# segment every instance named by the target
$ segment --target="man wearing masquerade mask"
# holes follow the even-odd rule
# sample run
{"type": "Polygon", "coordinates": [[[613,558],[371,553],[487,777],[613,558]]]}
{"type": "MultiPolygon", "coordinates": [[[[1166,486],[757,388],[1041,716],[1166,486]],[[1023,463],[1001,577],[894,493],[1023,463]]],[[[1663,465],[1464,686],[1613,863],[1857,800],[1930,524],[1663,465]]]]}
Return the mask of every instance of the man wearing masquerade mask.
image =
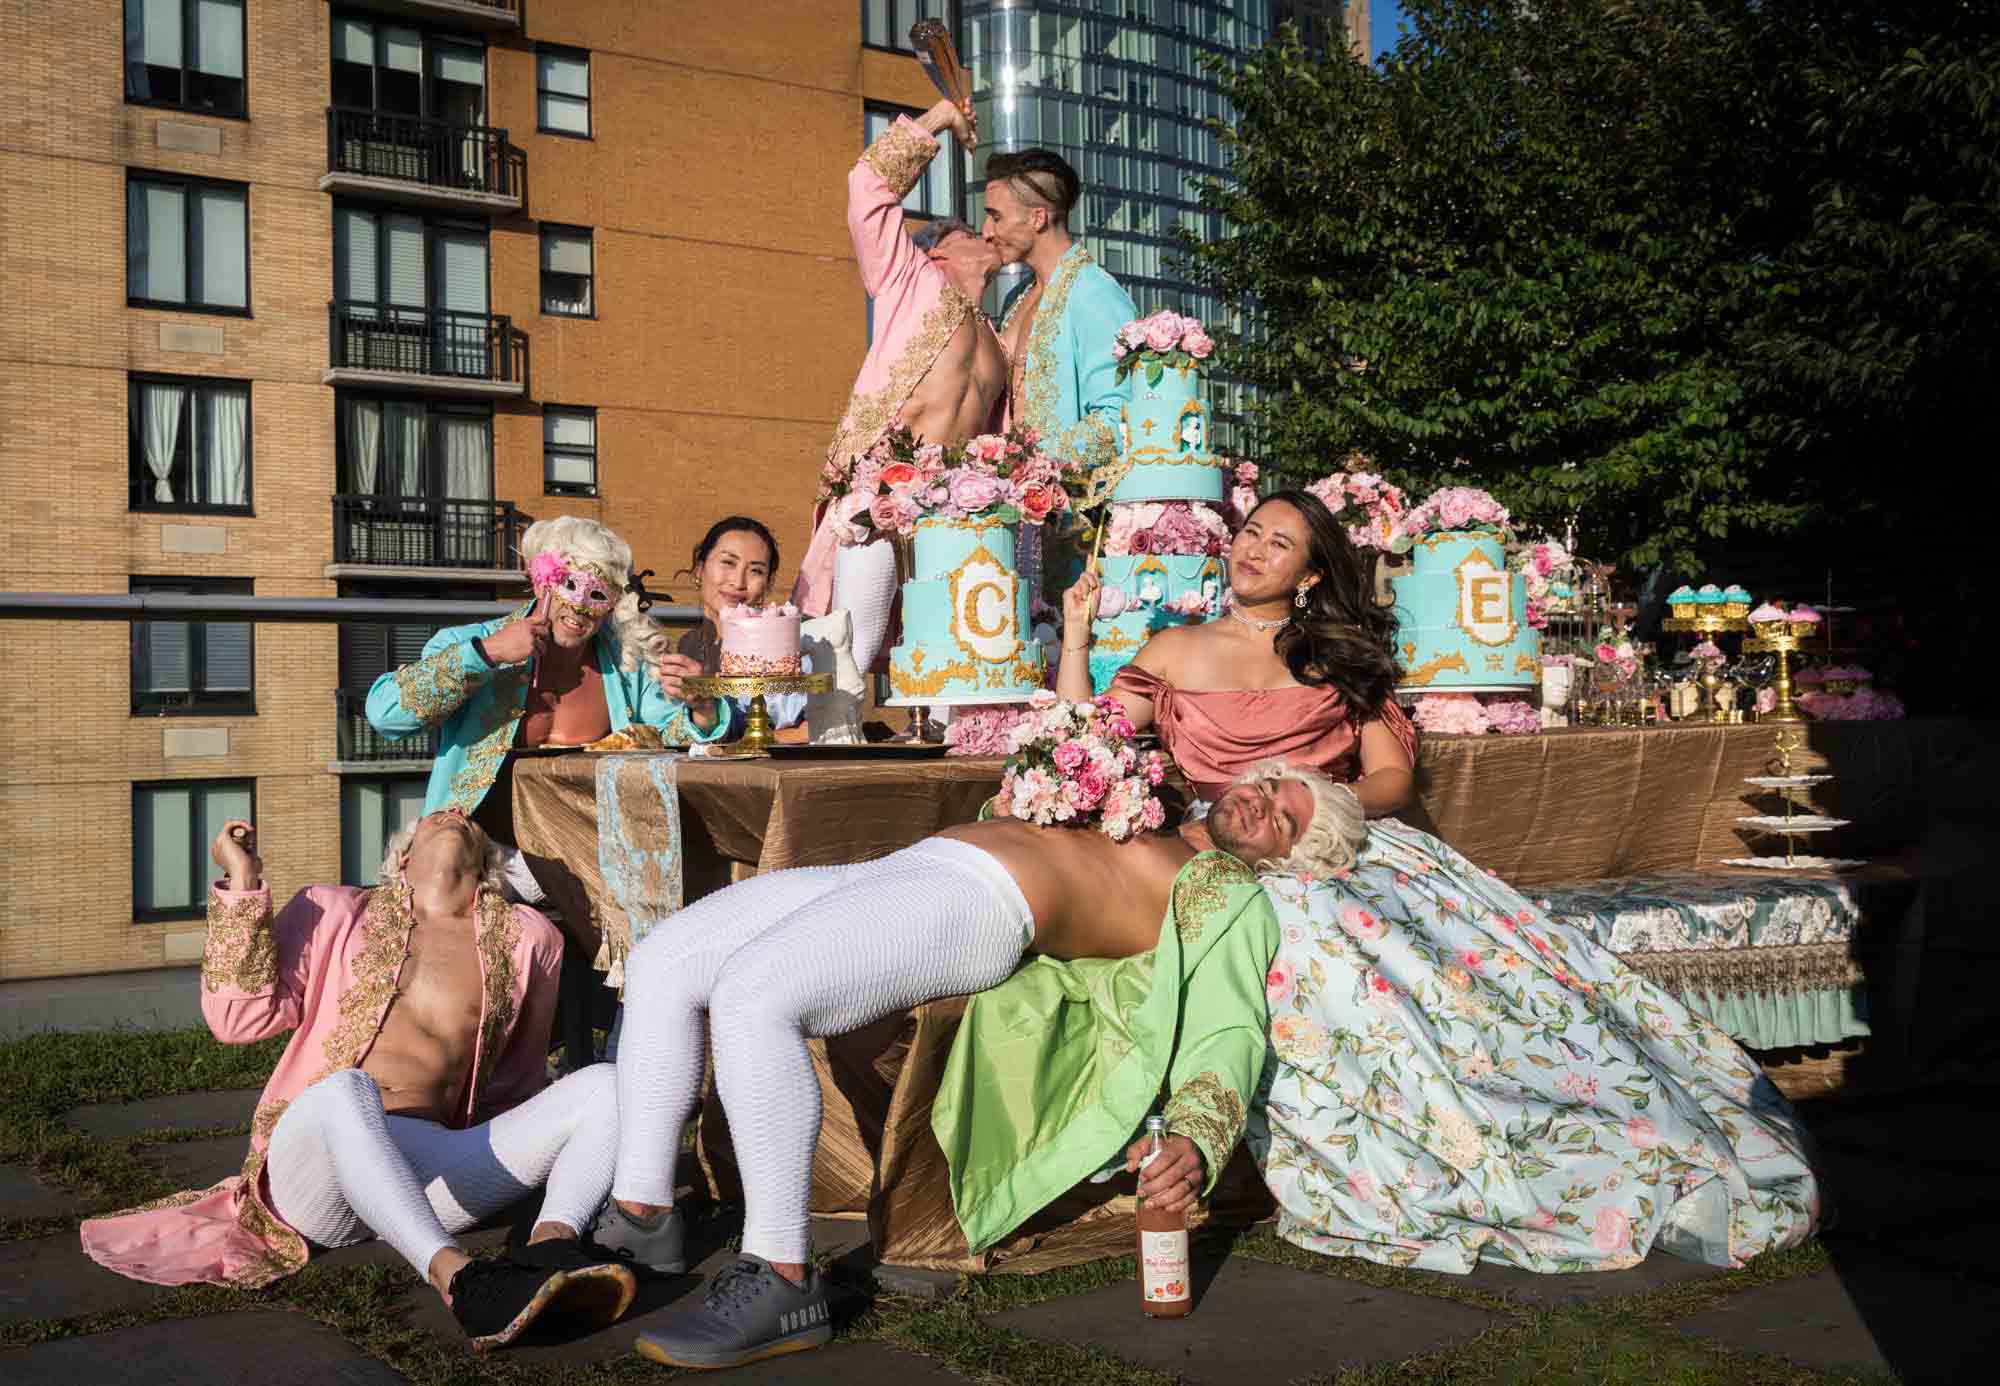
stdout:
{"type": "Polygon", "coordinates": [[[546,1087],[546,1055],[562,942],[547,918],[501,897],[499,850],[454,807],[422,818],[390,839],[375,890],[319,885],[301,891],[274,917],[253,826],[228,822],[211,848],[223,876],[210,891],[200,1002],[211,1031],[224,1043],[246,1043],[294,1032],[259,1100],[242,1175],[153,1207],[83,1223],[86,1253],[116,1272],[157,1284],[218,1283],[253,1289],[301,1269],[314,1246],[336,1247],[376,1237],[390,1244],[444,1299],[477,1351],[503,1345],[551,1306],[605,1325],[623,1314],[637,1286],[629,1270],[586,1252],[581,1241],[609,1190],[617,1128],[613,1068],[599,1064],[546,1087]],[[471,1261],[456,1236],[547,1184],[530,1242],[498,1260],[471,1261]]]}
{"type": "MultiPolygon", "coordinates": [[[[719,740],[730,730],[730,713],[711,699],[683,700],[682,679],[701,673],[698,663],[672,651],[664,634],[640,611],[638,593],[626,589],[633,565],[630,547],[608,528],[592,520],[564,515],[529,526],[520,549],[534,589],[534,601],[509,617],[441,630],[427,642],[422,658],[376,679],[366,707],[370,724],[392,740],[435,729],[439,741],[424,807],[426,814],[457,807],[506,849],[506,883],[513,898],[540,905],[546,894],[515,844],[511,807],[511,753],[518,748],[558,744],[581,745],[638,722],[654,727],[668,747],[719,740]]],[[[602,940],[583,936],[588,921],[562,919],[577,947],[564,952],[563,1040],[572,1069],[594,1058],[589,1026],[590,964],[607,970],[614,962],[602,940]]]]}

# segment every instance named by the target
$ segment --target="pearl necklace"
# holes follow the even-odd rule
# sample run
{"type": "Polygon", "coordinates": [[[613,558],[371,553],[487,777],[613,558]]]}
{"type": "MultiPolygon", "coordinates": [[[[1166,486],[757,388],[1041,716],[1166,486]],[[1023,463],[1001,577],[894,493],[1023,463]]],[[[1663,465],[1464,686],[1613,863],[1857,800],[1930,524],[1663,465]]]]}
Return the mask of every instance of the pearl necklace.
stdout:
{"type": "Polygon", "coordinates": [[[1269,620],[1254,618],[1245,615],[1240,608],[1233,605],[1229,607],[1229,613],[1233,618],[1259,632],[1268,632],[1283,626],[1291,619],[1289,615],[1269,620]]]}

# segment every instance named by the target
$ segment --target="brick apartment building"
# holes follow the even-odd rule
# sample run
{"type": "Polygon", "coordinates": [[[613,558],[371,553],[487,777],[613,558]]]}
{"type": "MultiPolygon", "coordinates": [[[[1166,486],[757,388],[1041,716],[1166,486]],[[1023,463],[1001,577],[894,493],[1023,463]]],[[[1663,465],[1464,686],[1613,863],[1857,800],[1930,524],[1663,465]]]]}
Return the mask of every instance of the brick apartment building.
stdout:
{"type": "MultiPolygon", "coordinates": [[[[643,565],[671,575],[710,520],[735,510],[761,515],[784,540],[787,575],[804,545],[814,474],[865,342],[866,314],[843,224],[844,175],[870,128],[931,98],[919,68],[894,48],[926,5],[884,0],[6,0],[0,44],[14,88],[0,121],[0,523],[10,550],[5,589],[49,592],[216,591],[271,596],[505,597],[522,591],[515,546],[524,521],[567,512],[598,517],[631,540],[643,565]]],[[[359,691],[428,635],[429,627],[0,621],[0,844],[8,908],[0,918],[0,980],[157,967],[199,958],[208,839],[226,816],[256,818],[279,897],[306,882],[369,879],[382,839],[421,796],[425,748],[379,742],[360,719],[359,691]]],[[[912,193],[914,213],[960,196],[957,170],[912,193]]]]}

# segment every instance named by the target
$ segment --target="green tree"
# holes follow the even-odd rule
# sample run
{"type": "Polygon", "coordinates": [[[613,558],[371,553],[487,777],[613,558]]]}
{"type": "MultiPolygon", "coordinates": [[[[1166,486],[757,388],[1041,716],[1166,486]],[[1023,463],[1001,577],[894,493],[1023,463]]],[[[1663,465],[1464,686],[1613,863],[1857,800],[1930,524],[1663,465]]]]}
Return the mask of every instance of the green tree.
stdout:
{"type": "Polygon", "coordinates": [[[1688,559],[1703,543],[1741,530],[1786,531],[1811,518],[1862,438],[1886,439],[1947,397],[1963,406],[1993,387],[1996,113],[1990,6],[1913,0],[1891,21],[1836,0],[1537,0],[1532,6],[1417,0],[1404,6],[1415,30],[1379,69],[1338,53],[1314,60],[1289,34],[1223,80],[1238,121],[1225,132],[1232,177],[1207,184],[1202,198],[1233,224],[1227,239],[1187,245],[1196,276],[1244,309],[1253,328],[1225,343],[1224,367],[1261,388],[1257,434],[1267,457],[1293,477],[1322,475],[1355,450],[1409,486],[1485,484],[1525,518],[1558,528],[1574,515],[1596,551],[1636,563],[1688,559]]]}

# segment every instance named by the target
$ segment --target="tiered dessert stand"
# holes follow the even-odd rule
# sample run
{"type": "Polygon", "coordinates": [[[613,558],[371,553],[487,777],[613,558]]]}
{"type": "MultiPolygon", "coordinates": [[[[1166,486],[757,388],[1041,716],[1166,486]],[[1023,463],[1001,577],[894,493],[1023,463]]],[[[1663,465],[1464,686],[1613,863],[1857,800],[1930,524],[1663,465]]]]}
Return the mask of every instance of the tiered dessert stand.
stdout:
{"type": "MultiPolygon", "coordinates": [[[[1745,617],[1725,615],[1718,609],[1702,612],[1691,618],[1670,617],[1663,622],[1663,630],[1700,635],[1704,641],[1712,641],[1717,634],[1742,633],[1750,629],[1745,617]]],[[[1703,658],[1699,662],[1703,670],[1698,682],[1702,692],[1702,706],[1710,722],[1721,723],[1729,720],[1728,713],[1721,705],[1718,694],[1722,681],[1719,672],[1722,660],[1714,658],[1703,658]]]]}
{"type": "Polygon", "coordinates": [[[1776,672],[1773,686],[1776,700],[1774,709],[1763,717],[1762,721],[1795,724],[1806,721],[1795,709],[1789,657],[1798,651],[1811,628],[1778,621],[1758,623],[1742,646],[1745,653],[1771,653],[1776,655],[1776,672]]]}
{"type": "Polygon", "coordinates": [[[746,697],[750,698],[744,735],[732,746],[718,748],[708,753],[717,756],[746,756],[768,754],[775,740],[765,701],[766,693],[792,693],[825,694],[833,690],[833,676],[829,673],[800,673],[785,675],[706,675],[685,677],[682,685],[687,692],[699,697],[746,697]]]}
{"type": "Polygon", "coordinates": [[[1833,774],[1796,773],[1792,763],[1792,753],[1803,746],[1795,732],[1779,732],[1776,742],[1775,774],[1747,778],[1746,782],[1782,800],[1783,813],[1740,817],[1738,823],[1756,833],[1783,836],[1785,847],[1783,855],[1723,859],[1725,865],[1775,870],[1837,870],[1863,865],[1861,860],[1801,854],[1795,850],[1795,838],[1847,826],[1849,820],[1816,814],[1800,801],[1811,788],[1834,780],[1833,774]]]}

